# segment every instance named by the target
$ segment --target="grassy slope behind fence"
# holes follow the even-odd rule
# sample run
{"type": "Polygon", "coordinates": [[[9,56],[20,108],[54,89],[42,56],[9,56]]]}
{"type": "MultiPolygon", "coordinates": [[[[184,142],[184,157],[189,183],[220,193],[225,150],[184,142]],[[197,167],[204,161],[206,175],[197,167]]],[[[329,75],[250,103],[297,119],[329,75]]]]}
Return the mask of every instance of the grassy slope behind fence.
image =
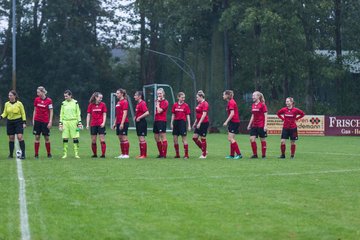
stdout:
{"type": "MultiPolygon", "coordinates": [[[[106,160],[91,159],[90,141],[88,132],[82,132],[80,152],[81,160],[70,159],[60,160],[62,147],[60,134],[54,128],[52,132],[53,160],[42,157],[38,160],[33,159],[33,137],[29,128],[26,133],[27,152],[28,158],[23,164],[25,177],[31,234],[33,239],[358,239],[360,235],[359,229],[360,203],[360,152],[359,147],[360,139],[355,137],[300,137],[296,160],[280,160],[276,158],[279,154],[279,136],[268,137],[268,160],[248,160],[251,154],[247,135],[238,136],[240,147],[246,158],[241,160],[224,160],[229,148],[225,134],[213,134],[208,136],[209,156],[206,160],[199,160],[200,150],[190,141],[190,154],[192,158],[188,160],[176,160],[172,158],[158,160],[154,158],[157,153],[152,134],[148,138],[150,159],[144,160],[120,160],[112,158],[118,154],[118,141],[110,129],[107,136],[108,152],[106,160]]],[[[15,161],[7,160],[7,139],[3,135],[0,140],[0,171],[1,175],[0,188],[0,239],[19,239],[18,186],[15,161]]],[[[138,155],[138,146],[134,132],[130,132],[131,156],[138,155]]],[[[173,156],[172,138],[169,134],[169,156],[173,156]]],[[[45,156],[43,141],[41,147],[41,156],[45,156]]],[[[70,157],[73,149],[70,145],[70,157]]]]}

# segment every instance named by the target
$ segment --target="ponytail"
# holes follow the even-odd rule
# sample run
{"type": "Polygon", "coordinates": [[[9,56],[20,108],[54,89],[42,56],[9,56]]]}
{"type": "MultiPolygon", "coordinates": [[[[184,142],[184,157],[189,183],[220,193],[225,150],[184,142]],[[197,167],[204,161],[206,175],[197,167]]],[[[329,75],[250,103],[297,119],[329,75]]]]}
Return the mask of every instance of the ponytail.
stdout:
{"type": "Polygon", "coordinates": [[[89,101],[89,103],[96,103],[96,97],[100,96],[98,95],[103,95],[99,92],[94,92],[90,98],[89,101]]]}
{"type": "Polygon", "coordinates": [[[265,103],[265,99],[262,93],[258,91],[256,91],[253,93],[259,96],[259,101],[263,103],[265,103]]]}
{"type": "Polygon", "coordinates": [[[127,93],[125,89],[120,88],[116,91],[118,91],[122,94],[125,99],[127,99],[128,98],[127,93]]]}
{"type": "Polygon", "coordinates": [[[144,95],[142,91],[136,91],[135,94],[139,96],[140,96],[141,99],[144,100],[144,95]]]}

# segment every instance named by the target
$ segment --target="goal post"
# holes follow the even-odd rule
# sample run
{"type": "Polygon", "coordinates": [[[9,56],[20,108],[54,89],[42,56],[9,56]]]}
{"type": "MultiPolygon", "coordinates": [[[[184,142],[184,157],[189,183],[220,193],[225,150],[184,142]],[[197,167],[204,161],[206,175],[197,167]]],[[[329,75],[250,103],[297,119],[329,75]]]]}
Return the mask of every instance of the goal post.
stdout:
{"type": "MultiPolygon", "coordinates": [[[[156,102],[157,96],[157,91],[159,88],[163,88],[165,92],[165,97],[168,101],[169,102],[169,106],[167,114],[167,119],[169,119],[170,120],[171,116],[171,108],[172,106],[175,102],[175,98],[173,90],[171,86],[167,84],[158,84],[154,84],[144,85],[143,87],[144,99],[147,103],[150,112],[153,116],[153,120],[155,117],[156,102]]],[[[169,121],[167,121],[167,122],[171,122],[169,121]]]]}
{"type": "MultiPolygon", "coordinates": [[[[117,96],[116,98],[116,93],[111,93],[110,96],[111,107],[110,112],[110,128],[111,128],[114,122],[115,118],[115,113],[116,105],[118,101],[117,96]]],[[[129,129],[135,129],[135,126],[134,115],[135,117],[134,108],[131,100],[129,96],[128,99],[129,108],[128,112],[129,124],[129,129]]]]}
{"type": "MultiPolygon", "coordinates": [[[[171,109],[172,105],[176,102],[175,97],[173,89],[170,85],[166,84],[159,84],[155,83],[155,84],[144,85],[143,88],[144,100],[147,104],[151,116],[147,118],[148,126],[148,130],[152,130],[153,123],[155,115],[156,103],[157,94],[156,93],[159,88],[163,88],[165,92],[165,97],[169,103],[169,107],[167,113],[167,132],[171,131],[170,129],[171,109]]],[[[130,96],[128,97],[129,107],[128,115],[129,119],[129,129],[135,129],[135,124],[134,120],[135,112],[135,104],[130,96]]],[[[110,125],[111,127],[115,119],[115,112],[117,101],[118,101],[115,93],[111,93],[110,98],[111,105],[110,116],[110,125]]]]}

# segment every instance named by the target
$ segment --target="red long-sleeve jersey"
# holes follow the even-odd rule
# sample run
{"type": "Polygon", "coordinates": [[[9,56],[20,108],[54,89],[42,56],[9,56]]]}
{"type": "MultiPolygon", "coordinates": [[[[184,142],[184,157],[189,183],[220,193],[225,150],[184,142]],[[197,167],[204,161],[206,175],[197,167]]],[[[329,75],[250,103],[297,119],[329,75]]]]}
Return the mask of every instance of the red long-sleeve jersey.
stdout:
{"type": "Polygon", "coordinates": [[[305,113],[301,110],[297,108],[293,107],[292,108],[284,107],[277,112],[277,116],[284,121],[283,126],[283,128],[288,129],[298,128],[297,127],[296,121],[304,117],[305,113]]]}

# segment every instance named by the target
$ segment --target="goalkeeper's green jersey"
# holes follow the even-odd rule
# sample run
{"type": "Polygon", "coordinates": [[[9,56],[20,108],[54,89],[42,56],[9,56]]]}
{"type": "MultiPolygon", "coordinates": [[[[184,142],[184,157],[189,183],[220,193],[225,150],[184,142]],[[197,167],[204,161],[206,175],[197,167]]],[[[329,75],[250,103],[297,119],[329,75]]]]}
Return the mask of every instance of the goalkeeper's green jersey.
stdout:
{"type": "Polygon", "coordinates": [[[75,120],[81,122],[81,113],[79,105],[77,101],[73,99],[72,99],[69,101],[66,100],[62,102],[60,113],[60,123],[64,122],[62,121],[75,120]]]}

